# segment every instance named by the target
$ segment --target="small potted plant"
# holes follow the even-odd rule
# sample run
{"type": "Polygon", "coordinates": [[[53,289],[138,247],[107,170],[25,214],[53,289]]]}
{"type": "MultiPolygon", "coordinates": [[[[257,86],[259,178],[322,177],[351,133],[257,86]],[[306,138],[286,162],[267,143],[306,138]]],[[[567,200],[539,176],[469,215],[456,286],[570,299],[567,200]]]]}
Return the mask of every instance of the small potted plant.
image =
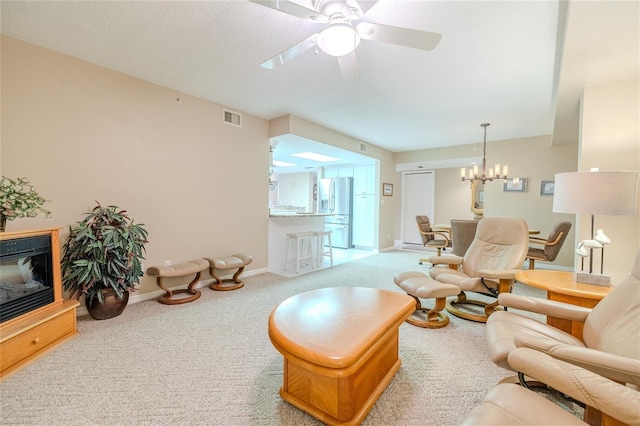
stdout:
{"type": "Polygon", "coordinates": [[[107,319],[120,315],[128,303],[129,295],[144,274],[141,263],[145,249],[148,234],[143,224],[137,224],[128,216],[126,211],[114,206],[103,207],[99,203],[87,215],[84,220],[71,227],[68,238],[63,246],[63,255],[61,261],[63,288],[70,292],[70,296],[79,298],[84,294],[87,310],[94,319],[107,319]]]}
{"type": "Polygon", "coordinates": [[[3,176],[0,180],[0,232],[5,232],[6,220],[13,220],[17,218],[32,217],[42,214],[46,217],[51,217],[51,212],[42,207],[46,200],[40,196],[30,182],[26,177],[13,179],[3,176]]]}

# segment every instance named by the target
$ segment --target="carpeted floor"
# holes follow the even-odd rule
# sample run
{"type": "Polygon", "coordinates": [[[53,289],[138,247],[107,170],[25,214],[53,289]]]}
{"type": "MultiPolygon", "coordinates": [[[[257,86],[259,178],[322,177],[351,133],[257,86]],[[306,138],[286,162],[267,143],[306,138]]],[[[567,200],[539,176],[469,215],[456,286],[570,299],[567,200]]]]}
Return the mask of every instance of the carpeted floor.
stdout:
{"type": "MultiPolygon", "coordinates": [[[[78,321],[79,335],[40,359],[2,381],[0,385],[0,424],[8,425],[316,425],[321,423],[280,399],[278,392],[282,381],[282,356],[272,347],[267,334],[267,320],[272,309],[291,295],[317,288],[336,286],[361,286],[401,291],[391,280],[396,272],[411,270],[427,271],[428,266],[417,265],[417,252],[391,251],[294,278],[285,278],[269,273],[246,278],[246,287],[233,292],[215,292],[203,287],[201,299],[189,304],[168,306],[153,300],[129,305],[121,316],[103,322],[81,317],[78,321]]],[[[484,325],[452,317],[449,326],[438,330],[429,330],[403,324],[400,329],[400,356],[404,364],[365,420],[364,425],[457,425],[499,380],[511,374],[490,362],[484,346],[484,325]]],[[[518,284],[513,292],[540,295],[539,291],[518,284]]],[[[566,408],[581,416],[579,407],[569,403],[566,408]]],[[[561,399],[551,393],[550,399],[561,399]]]]}

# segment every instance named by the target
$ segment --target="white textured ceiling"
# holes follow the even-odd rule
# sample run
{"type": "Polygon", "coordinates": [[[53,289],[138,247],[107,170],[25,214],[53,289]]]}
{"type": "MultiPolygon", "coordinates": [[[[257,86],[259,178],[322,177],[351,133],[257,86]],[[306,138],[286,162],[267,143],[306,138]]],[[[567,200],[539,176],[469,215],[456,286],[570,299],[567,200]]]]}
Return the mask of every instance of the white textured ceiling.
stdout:
{"type": "MultiPolygon", "coordinates": [[[[487,139],[497,140],[553,133],[557,94],[562,44],[558,42],[558,22],[564,22],[565,8],[555,1],[411,1],[381,0],[364,16],[368,21],[441,33],[443,38],[432,52],[363,40],[357,50],[358,78],[348,80],[340,72],[336,59],[312,49],[276,70],[263,69],[259,64],[323,28],[323,24],[310,22],[246,1],[16,1],[1,1],[1,33],[41,46],[266,119],[292,114],[394,152],[482,142],[481,122],[492,122],[487,139]]],[[[637,51],[637,2],[609,2],[594,2],[590,18],[604,23],[597,28],[618,25],[602,11],[620,3],[617,13],[627,15],[635,10],[634,32],[625,36],[634,38],[637,51]]],[[[295,1],[311,9],[311,0],[295,1]]],[[[599,38],[606,47],[607,31],[599,38]]],[[[564,103],[573,105],[575,93],[564,103]]],[[[620,43],[612,42],[609,49],[614,50],[620,43]]],[[[572,81],[567,73],[562,79],[572,81]]]]}

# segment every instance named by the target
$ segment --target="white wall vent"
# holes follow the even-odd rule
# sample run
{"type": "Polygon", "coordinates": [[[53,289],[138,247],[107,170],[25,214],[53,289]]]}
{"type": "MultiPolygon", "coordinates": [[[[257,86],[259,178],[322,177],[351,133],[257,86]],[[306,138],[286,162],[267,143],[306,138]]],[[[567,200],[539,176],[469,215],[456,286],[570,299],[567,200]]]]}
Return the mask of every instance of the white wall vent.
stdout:
{"type": "Polygon", "coordinates": [[[360,142],[362,143],[359,143],[359,150],[364,153],[368,152],[367,151],[367,145],[368,144],[360,142]]]}
{"type": "Polygon", "coordinates": [[[223,120],[225,123],[239,127],[241,127],[241,115],[235,112],[228,110],[224,109],[223,112],[223,120]]]}

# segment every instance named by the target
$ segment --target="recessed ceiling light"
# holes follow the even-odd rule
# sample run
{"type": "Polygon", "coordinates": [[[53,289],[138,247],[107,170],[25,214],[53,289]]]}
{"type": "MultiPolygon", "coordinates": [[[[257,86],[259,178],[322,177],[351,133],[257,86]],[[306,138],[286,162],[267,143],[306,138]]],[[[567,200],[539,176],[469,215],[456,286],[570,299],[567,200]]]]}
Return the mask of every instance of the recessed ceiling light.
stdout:
{"type": "Polygon", "coordinates": [[[294,156],[311,160],[321,162],[327,162],[338,161],[339,159],[320,154],[319,154],[312,152],[304,152],[300,153],[292,154],[292,156],[294,156]]]}
{"type": "Polygon", "coordinates": [[[274,160],[273,163],[274,166],[281,167],[288,167],[295,166],[295,164],[274,160]]]}

